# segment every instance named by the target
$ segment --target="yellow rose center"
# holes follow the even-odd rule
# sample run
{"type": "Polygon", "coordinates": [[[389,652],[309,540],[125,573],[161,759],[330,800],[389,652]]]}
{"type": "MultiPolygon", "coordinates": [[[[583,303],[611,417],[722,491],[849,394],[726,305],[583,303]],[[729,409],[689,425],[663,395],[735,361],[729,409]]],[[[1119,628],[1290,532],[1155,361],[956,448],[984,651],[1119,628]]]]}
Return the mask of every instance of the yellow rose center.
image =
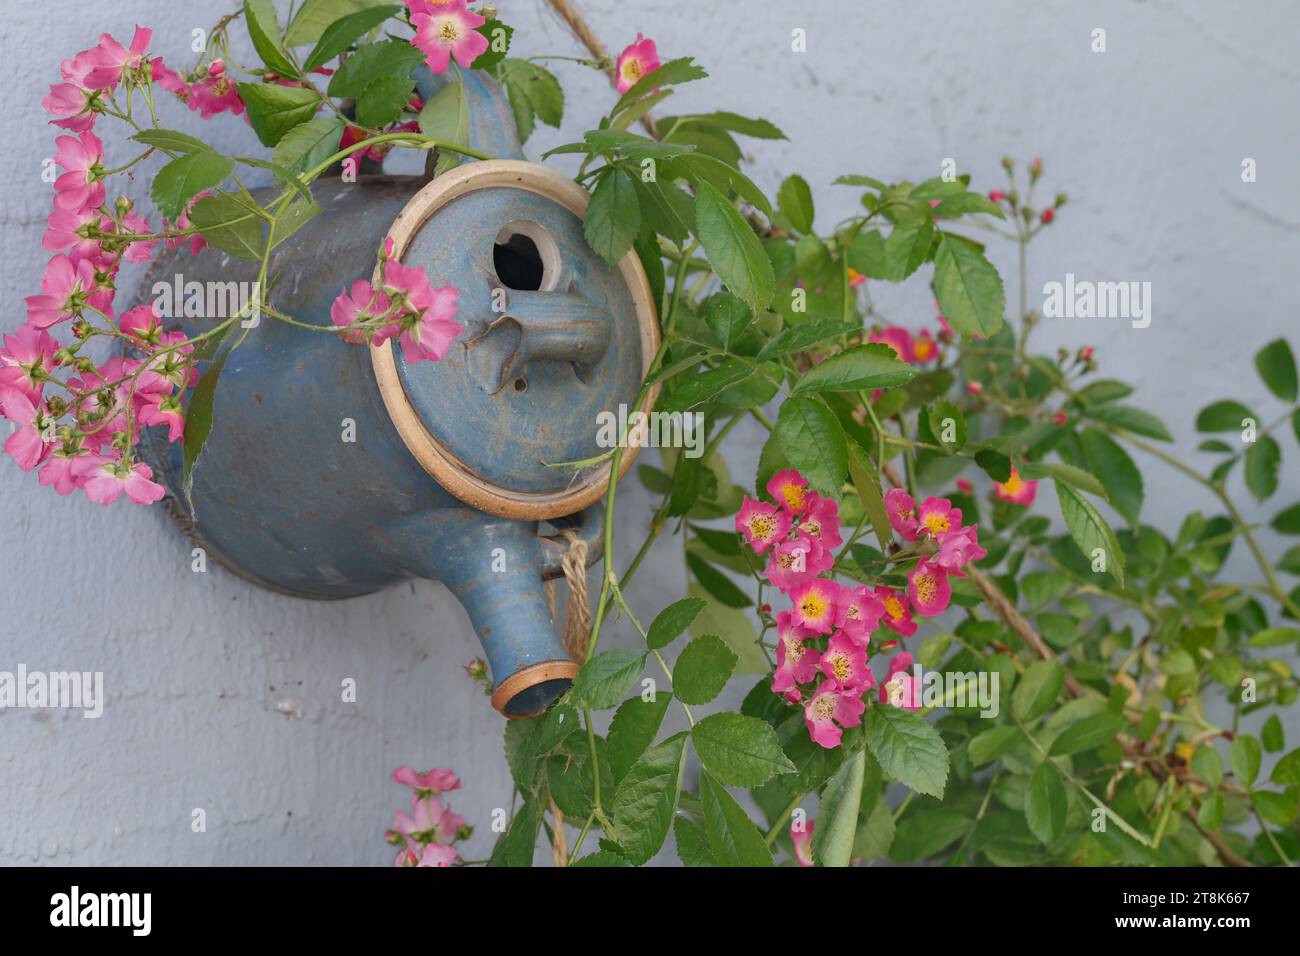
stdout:
{"type": "Polygon", "coordinates": [[[760,540],[766,540],[771,537],[774,531],[774,522],[770,516],[761,514],[752,516],[749,520],[749,529],[752,536],[760,540]]]}
{"type": "Polygon", "coordinates": [[[789,507],[794,511],[798,511],[803,509],[805,502],[805,489],[801,486],[789,483],[782,487],[782,493],[789,507]]]}
{"type": "Polygon", "coordinates": [[[840,654],[834,657],[832,661],[832,669],[835,679],[842,682],[850,676],[851,672],[851,663],[846,655],[840,654]]]}
{"type": "Polygon", "coordinates": [[[832,694],[823,694],[816,698],[813,703],[813,709],[816,720],[828,720],[832,718],[836,707],[836,700],[832,694]]]}
{"type": "Polygon", "coordinates": [[[934,534],[944,533],[950,530],[950,523],[946,515],[937,513],[933,513],[926,516],[924,522],[926,527],[934,534]]]}
{"type": "Polygon", "coordinates": [[[823,617],[828,607],[828,603],[823,595],[819,592],[811,592],[802,601],[800,606],[805,618],[813,620],[818,620],[823,617]]]}
{"type": "Polygon", "coordinates": [[[934,598],[937,592],[938,587],[938,583],[935,577],[929,574],[917,575],[914,579],[914,585],[920,603],[930,603],[934,598]]]}
{"type": "Polygon", "coordinates": [[[1024,483],[1018,474],[1012,473],[1009,477],[1007,481],[1003,483],[1002,487],[1004,492],[1008,494],[1014,494],[1019,492],[1024,487],[1024,483]]]}
{"type": "Polygon", "coordinates": [[[890,596],[884,599],[884,605],[887,612],[891,618],[896,619],[900,618],[905,614],[905,609],[900,599],[894,596],[890,596]]]}
{"type": "Polygon", "coordinates": [[[447,19],[442,22],[439,28],[438,37],[440,41],[447,44],[451,44],[457,42],[460,38],[460,28],[457,22],[451,19],[447,19]]]}

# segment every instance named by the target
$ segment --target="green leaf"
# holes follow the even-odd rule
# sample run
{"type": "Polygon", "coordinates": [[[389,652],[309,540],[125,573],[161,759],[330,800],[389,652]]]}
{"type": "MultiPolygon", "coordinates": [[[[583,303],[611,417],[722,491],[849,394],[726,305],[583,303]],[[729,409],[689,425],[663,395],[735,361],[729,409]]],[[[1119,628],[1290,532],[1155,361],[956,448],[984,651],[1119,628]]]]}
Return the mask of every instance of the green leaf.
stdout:
{"type": "Polygon", "coordinates": [[[665,647],[686,629],[696,617],[707,605],[707,601],[700,598],[689,597],[673,603],[661,611],[655,618],[647,632],[647,643],[651,648],[658,649],[665,647]]]}
{"type": "Polygon", "coordinates": [[[1240,403],[1232,400],[1223,400],[1212,403],[1201,410],[1196,418],[1196,427],[1199,432],[1208,433],[1239,431],[1244,427],[1242,423],[1244,419],[1254,419],[1254,413],[1240,403]]]}
{"type": "Polygon", "coordinates": [[[1264,346],[1255,356],[1255,364],[1261,378],[1272,393],[1279,398],[1289,403],[1296,403],[1298,390],[1296,361],[1290,347],[1285,339],[1279,338],[1264,346]]]}
{"type": "Polygon", "coordinates": [[[870,860],[882,858],[888,854],[895,836],[895,829],[893,813],[887,802],[877,796],[869,812],[862,814],[854,841],[853,855],[860,858],[870,860]]]}
{"type": "Polygon", "coordinates": [[[692,738],[703,767],[721,782],[729,786],[758,787],[775,775],[795,772],[795,768],[783,752],[775,731],[766,722],[736,713],[724,712],[707,717],[697,722],[692,731],[692,738]]]}
{"type": "Polygon", "coordinates": [[[183,441],[183,485],[187,500],[190,494],[193,470],[200,457],[212,427],[214,404],[217,386],[230,350],[221,352],[202,374],[195,388],[186,411],[186,426],[183,441]]]}
{"type": "Polygon", "coordinates": [[[791,175],[782,182],[778,190],[777,197],[779,210],[795,229],[802,234],[811,234],[814,220],[814,205],[811,190],[806,180],[797,175],[791,175]]]}
{"type": "Polygon", "coordinates": [[[559,82],[551,72],[535,64],[531,64],[532,69],[524,83],[529,100],[538,118],[547,125],[558,128],[562,124],[565,99],[563,90],[559,82]]]}
{"type": "Polygon", "coordinates": [[[1082,431],[1079,435],[1087,468],[1099,478],[1108,500],[1132,527],[1138,527],[1144,493],[1144,487],[1141,473],[1132,459],[1122,447],[1102,431],[1091,427],[1082,431]]]}
{"type": "Polygon", "coordinates": [[[1300,642],[1300,630],[1292,627],[1281,626],[1268,628],[1260,631],[1255,634],[1246,642],[1249,647],[1269,647],[1278,646],[1300,642]]]}
{"type": "Polygon", "coordinates": [[[1097,380],[1079,390],[1074,397],[1075,403],[1083,405],[1093,405],[1116,401],[1127,397],[1133,393],[1134,389],[1126,383],[1115,380],[1097,380]]]}
{"type": "Polygon", "coordinates": [[[823,867],[846,867],[850,864],[857,828],[857,823],[862,793],[866,761],[865,751],[859,749],[844,762],[822,791],[817,821],[813,836],[813,859],[823,867]]]}
{"type": "Polygon", "coordinates": [[[927,419],[930,430],[936,439],[950,454],[956,452],[965,444],[967,436],[967,424],[964,416],[958,407],[947,399],[939,399],[930,406],[927,419]],[[943,436],[949,431],[948,423],[951,423],[952,441],[945,441],[943,436]]]}
{"type": "Polygon", "coordinates": [[[1260,733],[1261,742],[1265,750],[1269,752],[1278,752],[1283,749],[1285,742],[1285,735],[1279,716],[1275,712],[1265,721],[1260,733]]]}
{"type": "Polygon", "coordinates": [[[867,745],[885,772],[894,779],[915,791],[942,799],[948,775],[949,761],[947,750],[937,731],[923,718],[902,708],[885,705],[874,705],[868,708],[865,724],[867,745]]]}
{"type": "Polygon", "coordinates": [[[895,226],[883,244],[884,264],[884,280],[899,282],[910,276],[929,257],[933,242],[934,230],[932,219],[927,213],[921,213],[904,219],[895,226]]]}
{"type": "Polygon", "coordinates": [[[657,69],[643,76],[623,94],[611,112],[612,117],[643,96],[657,88],[679,84],[707,77],[707,72],[690,57],[683,57],[665,62],[657,69]]]}
{"type": "Polygon", "coordinates": [[[977,465],[991,478],[995,481],[1004,482],[1010,478],[1011,468],[1011,462],[1007,455],[999,452],[986,449],[976,452],[974,459],[977,465]]]}
{"type": "Polygon", "coordinates": [[[1293,791],[1288,793],[1276,793],[1268,791],[1253,791],[1250,796],[1253,805],[1263,819],[1281,827],[1289,827],[1300,810],[1300,796],[1293,791]]]}
{"type": "Polygon", "coordinates": [[[704,774],[700,781],[700,795],[703,806],[706,837],[716,865],[723,867],[768,867],[772,865],[771,855],[762,833],[730,794],[709,776],[704,774]]]}
{"type": "Polygon", "coordinates": [[[1200,828],[1207,831],[1216,831],[1222,826],[1224,807],[1220,794],[1212,791],[1204,796],[1199,810],[1197,814],[1197,823],[1200,828]]]}
{"type": "Polygon", "coordinates": [[[752,322],[752,313],[740,299],[728,292],[718,292],[708,298],[703,304],[701,312],[710,329],[724,349],[731,349],[752,322]]]}
{"type": "Polygon", "coordinates": [[[1212,746],[1201,746],[1196,749],[1191,762],[1193,772],[1212,789],[1217,789],[1223,778],[1223,766],[1222,759],[1216,749],[1212,746]]]}
{"type": "MultiPolygon", "coordinates": [[[[458,82],[445,85],[426,101],[418,117],[421,132],[444,142],[460,146],[468,145],[470,134],[470,113],[463,83],[458,82]]],[[[461,156],[453,151],[439,149],[435,172],[439,174],[459,164],[461,156]]]]}
{"type": "Polygon", "coordinates": [[[1005,309],[1005,294],[1002,281],[996,270],[980,251],[970,244],[941,233],[938,250],[935,256],[934,287],[941,311],[955,330],[967,337],[989,338],[1001,328],[1005,309]]]}
{"type": "Polygon", "coordinates": [[[891,347],[882,343],[870,343],[853,347],[829,357],[804,373],[792,390],[793,394],[821,391],[855,391],[861,389],[887,388],[906,383],[916,376],[916,368],[899,360],[891,347]]]}
{"type": "Polygon", "coordinates": [[[378,79],[369,85],[356,100],[356,122],[370,128],[379,129],[396,120],[403,112],[410,100],[413,91],[414,81],[410,76],[391,76],[378,79]]]}
{"type": "Polygon", "coordinates": [[[189,212],[190,221],[201,231],[204,238],[214,246],[240,259],[257,260],[262,256],[264,238],[263,221],[240,199],[229,193],[219,193],[198,200],[189,212]]]}
{"type": "Polygon", "coordinates": [[[1283,534],[1292,535],[1300,534],[1300,503],[1297,503],[1278,513],[1271,522],[1271,527],[1276,531],[1283,534]]]}
{"type": "Polygon", "coordinates": [[[1242,786],[1249,787],[1256,781],[1262,758],[1262,749],[1259,740],[1251,735],[1239,734],[1232,742],[1229,748],[1229,764],[1236,779],[1242,786]]]}
{"type": "Polygon", "coordinates": [[[970,214],[987,214],[999,219],[1006,219],[1002,209],[981,193],[969,192],[960,192],[944,198],[932,211],[935,218],[950,219],[970,214]]]}
{"type": "Polygon", "coordinates": [[[1142,409],[1130,406],[1108,404],[1085,408],[1083,414],[1088,418],[1126,430],[1133,433],[1163,441],[1172,441],[1172,437],[1165,426],[1156,416],[1142,409]]]}
{"type": "Polygon", "coordinates": [[[299,71],[286,54],[277,17],[271,0],[244,0],[243,8],[245,25],[255,49],[267,67],[284,77],[291,78],[298,76],[299,71]]]}
{"type": "Polygon", "coordinates": [[[128,138],[144,145],[177,153],[184,153],[208,151],[213,151],[212,147],[202,140],[184,133],[172,130],[159,128],[142,130],[128,138]]]}
{"type": "Polygon", "coordinates": [[[737,656],[718,636],[705,635],[692,641],[680,654],[674,666],[672,679],[674,692],[678,699],[689,705],[702,705],[712,700],[720,693],[730,677],[738,660],[737,656]]]}
{"type": "Polygon", "coordinates": [[[569,701],[578,709],[601,709],[613,707],[622,701],[640,676],[643,670],[646,656],[645,652],[629,649],[614,649],[599,653],[585,663],[575,678],[569,693],[569,701]]]}
{"type": "Polygon", "coordinates": [[[996,759],[1012,747],[1020,735],[1019,728],[1013,725],[1006,725],[985,730],[972,738],[968,746],[968,753],[972,767],[980,767],[996,759]]]}
{"type": "Polygon", "coordinates": [[[632,862],[639,865],[648,862],[661,848],[667,836],[677,804],[685,761],[686,734],[678,734],[663,743],[646,750],[631,767],[617,787],[612,804],[614,837],[632,862]]]}
{"type": "Polygon", "coordinates": [[[1064,671],[1057,660],[1043,660],[1032,663],[1017,682],[1012,694],[1012,713],[1020,722],[1029,722],[1042,715],[1054,705],[1064,686],[1064,671]]]}
{"type": "Polygon", "coordinates": [[[1061,512],[1067,528],[1087,561],[1091,564],[1096,558],[1095,552],[1100,548],[1104,557],[1106,569],[1122,588],[1124,580],[1124,555],[1111,528],[1093,505],[1071,486],[1061,481],[1055,481],[1061,512]]]}
{"type": "Polygon", "coordinates": [[[1300,748],[1297,748],[1279,760],[1272,773],[1271,778],[1272,782],[1280,786],[1289,787],[1300,785],[1300,748]]]}
{"type": "Polygon", "coordinates": [[[405,40],[390,39],[362,46],[351,55],[331,78],[328,87],[328,94],[332,97],[358,97],[371,84],[382,77],[399,76],[410,76],[412,71],[426,59],[424,53],[405,40]]]}
{"type": "Polygon", "coordinates": [[[878,477],[868,456],[856,442],[848,442],[848,469],[854,485],[882,549],[886,549],[892,538],[892,529],[883,500],[878,477]]]}
{"type": "Polygon", "coordinates": [[[700,183],[695,205],[696,231],[707,256],[721,281],[756,312],[765,308],[773,297],[775,279],[771,263],[753,230],[722,192],[710,183],[700,183]]]}
{"type": "Polygon", "coordinates": [[[346,50],[355,42],[390,17],[400,12],[402,8],[396,5],[386,5],[358,11],[333,22],[325,29],[316,45],[303,64],[304,70],[310,71],[322,66],[346,50]]]}
{"type": "Polygon", "coordinates": [[[891,860],[899,863],[914,862],[934,856],[959,839],[971,828],[971,821],[959,813],[949,810],[919,810],[905,815],[899,824],[888,852],[891,860]]]}
{"type": "Polygon", "coordinates": [[[346,124],[341,119],[321,117],[296,126],[282,137],[276,147],[273,158],[275,163],[291,171],[304,173],[321,164],[340,149],[341,136],[346,124]]]}
{"type": "Polygon", "coordinates": [[[388,0],[306,0],[290,24],[286,34],[286,43],[290,46],[304,46],[319,41],[329,26],[344,17],[367,8],[387,4],[388,0]]]}
{"type": "Polygon", "coordinates": [[[618,782],[653,741],[661,725],[673,695],[662,691],[655,694],[648,701],[642,696],[632,697],[619,706],[610,724],[606,742],[606,748],[613,778],[618,782]]]}
{"type": "Polygon", "coordinates": [[[273,249],[287,239],[322,212],[322,207],[313,200],[305,201],[301,199],[296,199],[278,215],[271,231],[271,245],[273,249]]]}
{"type": "Polygon", "coordinates": [[[1030,830],[1041,843],[1050,844],[1060,837],[1064,831],[1068,806],[1066,791],[1057,771],[1051,763],[1044,761],[1036,770],[1030,780],[1025,799],[1025,817],[1030,830]]]}
{"type": "Polygon", "coordinates": [[[760,362],[777,358],[807,349],[811,346],[827,339],[843,335],[861,328],[860,323],[846,323],[839,319],[808,322],[795,326],[788,326],[767,342],[757,355],[756,360],[760,362]]]}
{"type": "Polygon", "coordinates": [[[322,104],[318,94],[313,90],[270,83],[238,83],[237,89],[246,106],[249,120],[262,145],[273,147],[293,128],[312,119],[322,104]]]}
{"type": "Polygon", "coordinates": [[[1041,479],[1049,477],[1069,484],[1076,488],[1098,496],[1105,497],[1105,490],[1097,477],[1081,468],[1072,465],[1056,462],[1027,462],[1020,470],[1021,477],[1029,479],[1041,479]]]}
{"type": "Polygon", "coordinates": [[[1261,501],[1268,498],[1277,490],[1281,460],[1281,450],[1275,439],[1270,435],[1259,435],[1256,441],[1249,446],[1245,458],[1245,478],[1246,484],[1252,495],[1261,501]]]}
{"type": "Polygon", "coordinates": [[[1048,752],[1052,756],[1068,755],[1093,749],[1113,739],[1116,734],[1127,725],[1124,719],[1117,714],[1106,712],[1089,717],[1086,717],[1070,725],[1055,738],[1048,752]]]}
{"type": "Polygon", "coordinates": [[[587,209],[584,224],[584,233],[590,246],[609,264],[614,265],[629,251],[641,227],[640,207],[636,190],[630,177],[620,169],[614,168],[600,177],[587,209]]]}
{"type": "Polygon", "coordinates": [[[151,188],[151,200],[160,213],[174,222],[184,210],[188,202],[198,193],[218,185],[232,172],[234,163],[231,158],[205,149],[184,154],[163,166],[155,176],[151,188]]]}
{"type": "Polygon", "coordinates": [[[833,496],[838,497],[847,473],[847,444],[839,422],[831,411],[822,403],[809,398],[791,397],[782,404],[774,433],[782,451],[792,466],[797,469],[817,488],[833,496]]]}
{"type": "Polygon", "coordinates": [[[531,867],[533,858],[540,818],[535,801],[526,799],[516,812],[508,830],[495,847],[488,862],[489,867],[531,867]]]}
{"type": "Polygon", "coordinates": [[[677,815],[673,822],[674,838],[679,859],[687,867],[714,867],[719,866],[708,845],[708,837],[703,827],[683,815],[677,815]]]}
{"type": "Polygon", "coordinates": [[[685,412],[714,399],[729,388],[751,378],[755,373],[752,367],[742,362],[733,360],[721,364],[716,368],[690,378],[659,401],[657,407],[662,412],[685,412]]]}

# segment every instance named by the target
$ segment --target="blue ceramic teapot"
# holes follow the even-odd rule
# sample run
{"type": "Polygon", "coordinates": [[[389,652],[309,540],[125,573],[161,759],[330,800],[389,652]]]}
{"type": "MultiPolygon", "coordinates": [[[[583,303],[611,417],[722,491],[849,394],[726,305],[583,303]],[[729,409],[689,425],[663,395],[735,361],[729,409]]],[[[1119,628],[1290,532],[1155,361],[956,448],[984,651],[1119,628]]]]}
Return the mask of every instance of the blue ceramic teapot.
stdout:
{"type": "MultiPolygon", "coordinates": [[[[212,431],[193,470],[190,495],[183,494],[181,450],[152,428],[141,441],[141,455],[168,490],[167,505],[184,530],[215,559],[253,583],[314,600],[358,596],[414,576],[440,580],[459,598],[482,642],[494,682],[493,705],[508,717],[536,716],[567,689],[578,667],[558,640],[545,593],[574,537],[589,544],[589,561],[599,556],[600,518],[595,504],[612,480],[608,463],[579,472],[554,465],[597,457],[598,415],[632,405],[658,343],[657,319],[647,279],[634,252],[613,269],[588,249],[581,226],[587,194],[570,179],[524,159],[510,108],[498,86],[475,70],[464,75],[471,116],[470,146],[499,158],[467,163],[434,178],[363,174],[354,183],[323,178],[312,187],[322,213],[274,250],[277,307],[301,322],[328,327],[331,302],[347,284],[371,274],[380,242],[392,235],[398,260],[425,268],[434,285],[456,285],[462,334],[442,361],[409,365],[391,342],[375,349],[264,317],[228,357],[215,393],[212,431]]],[[[142,285],[146,297],[156,282],[252,282],[258,266],[210,249],[195,257],[184,248],[160,253],[142,285]]],[[[212,317],[179,319],[179,327],[193,336],[213,326],[212,317]]],[[[433,85],[426,73],[420,91],[429,96],[433,85]]],[[[636,453],[623,456],[624,472],[636,453]]]]}

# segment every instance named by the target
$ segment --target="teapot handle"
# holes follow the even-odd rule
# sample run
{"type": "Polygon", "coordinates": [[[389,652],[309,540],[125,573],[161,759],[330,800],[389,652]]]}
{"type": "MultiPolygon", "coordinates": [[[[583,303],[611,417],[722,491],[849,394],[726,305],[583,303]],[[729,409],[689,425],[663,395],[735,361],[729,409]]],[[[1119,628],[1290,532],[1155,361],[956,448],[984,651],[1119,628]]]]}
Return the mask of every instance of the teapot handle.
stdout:
{"type": "MultiPolygon", "coordinates": [[[[513,112],[503,89],[482,70],[463,70],[460,75],[469,113],[469,133],[467,145],[498,159],[525,159],[513,112]]],[[[426,102],[450,82],[450,74],[435,76],[424,64],[413,70],[419,97],[426,102]]],[[[433,178],[434,158],[432,152],[426,164],[426,178],[433,178]]]]}
{"type": "Polygon", "coordinates": [[[542,547],[542,577],[547,580],[562,577],[564,573],[562,563],[571,546],[571,536],[564,534],[570,532],[587,545],[587,566],[589,567],[601,558],[603,551],[603,500],[594,504],[573,515],[554,518],[549,521],[557,530],[557,534],[539,537],[542,547]]]}

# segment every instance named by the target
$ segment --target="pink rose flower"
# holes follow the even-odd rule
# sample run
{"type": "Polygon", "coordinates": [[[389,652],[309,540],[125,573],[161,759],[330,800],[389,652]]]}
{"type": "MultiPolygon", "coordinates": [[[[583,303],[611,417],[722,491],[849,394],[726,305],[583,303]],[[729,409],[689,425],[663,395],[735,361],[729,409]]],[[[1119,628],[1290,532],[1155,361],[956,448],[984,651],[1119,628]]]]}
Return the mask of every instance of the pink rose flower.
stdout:
{"type": "Polygon", "coordinates": [[[812,843],[815,821],[811,820],[805,820],[791,826],[790,834],[794,849],[795,857],[800,867],[814,867],[812,852],[812,843]]]}
{"type": "Polygon", "coordinates": [[[800,532],[793,539],[780,541],[772,550],[766,571],[767,576],[772,585],[784,593],[789,593],[800,585],[815,578],[825,567],[824,551],[818,544],[800,532]]]}
{"type": "Polygon", "coordinates": [[[625,93],[644,76],[658,69],[661,64],[655,42],[638,33],[635,41],[623,50],[618,56],[615,67],[616,81],[616,88],[619,93],[625,93]]]}
{"type": "Polygon", "coordinates": [[[816,579],[804,583],[794,588],[789,595],[794,605],[791,612],[791,619],[793,623],[815,633],[826,634],[833,629],[836,603],[839,595],[839,586],[832,581],[824,579],[816,579]]]}
{"type": "Polygon", "coordinates": [[[129,50],[107,33],[102,34],[98,45],[86,54],[86,61],[90,68],[85,77],[86,85],[93,90],[113,90],[121,80],[125,72],[139,69],[144,61],[145,55],[152,38],[152,31],[137,24],[129,50]]]}
{"type": "Polygon", "coordinates": [[[922,502],[917,511],[918,530],[928,533],[933,539],[961,526],[962,512],[953,507],[950,500],[931,497],[922,502]]]}
{"type": "Polygon", "coordinates": [[[775,542],[784,540],[789,532],[791,519],[784,511],[763,501],[745,496],[740,510],[735,519],[736,532],[743,534],[754,552],[761,555],[775,542]]]}
{"type": "Polygon", "coordinates": [[[1032,504],[1036,496],[1037,481],[1022,479],[1013,466],[1009,477],[1006,482],[994,482],[993,497],[1015,504],[1027,507],[1032,504]]]}
{"type": "Polygon", "coordinates": [[[801,516],[806,510],[808,503],[808,481],[794,469],[788,469],[777,472],[767,483],[766,489],[775,502],[793,517],[801,516]]]}
{"type": "Polygon", "coordinates": [[[905,362],[912,363],[915,359],[911,334],[904,328],[897,326],[890,326],[880,330],[872,332],[869,337],[869,342],[879,342],[887,345],[894,351],[897,358],[905,362]]]}
{"type": "Polygon", "coordinates": [[[102,141],[92,132],[88,130],[81,133],[79,137],[61,136],[56,139],[55,163],[67,171],[55,179],[55,205],[58,209],[75,212],[99,208],[105,200],[105,186],[99,178],[104,149],[102,141]]]}
{"type": "Polygon", "coordinates": [[[811,681],[817,672],[820,660],[819,653],[804,642],[814,634],[792,623],[790,611],[782,611],[777,616],[777,660],[772,687],[773,692],[782,694],[793,691],[795,704],[801,701],[797,685],[811,681]]]}
{"type": "Polygon", "coordinates": [[[18,426],[5,442],[4,451],[11,456],[23,471],[30,472],[44,460],[53,440],[54,422],[40,402],[35,403],[22,391],[13,388],[0,393],[0,413],[18,426]]]}
{"type": "Polygon", "coordinates": [[[932,563],[949,571],[955,571],[966,564],[983,559],[988,553],[978,543],[978,525],[973,525],[968,527],[958,528],[939,537],[939,552],[930,559],[932,563]]]}
{"type": "Polygon", "coordinates": [[[892,528],[906,541],[916,541],[918,536],[918,520],[915,500],[904,489],[892,488],[884,496],[884,503],[892,528]]]}
{"type": "Polygon", "coordinates": [[[847,637],[863,647],[867,645],[872,631],[877,627],[884,610],[882,602],[870,588],[863,585],[856,587],[845,587],[841,589],[836,609],[835,626],[847,637]]]}
{"type": "Polygon", "coordinates": [[[947,609],[951,598],[952,590],[948,572],[943,567],[922,559],[908,575],[908,597],[913,609],[922,616],[935,616],[947,609]]]}
{"type": "Polygon", "coordinates": [[[411,17],[411,23],[417,32],[411,43],[425,53],[427,66],[435,75],[445,73],[452,59],[462,68],[470,68],[477,57],[487,50],[490,41],[475,29],[485,23],[485,18],[465,8],[464,4],[442,4],[430,12],[416,12],[411,17]]]}
{"type": "Polygon", "coordinates": [[[812,740],[827,749],[832,749],[841,743],[842,729],[859,725],[866,706],[858,694],[839,687],[832,679],[823,681],[814,694],[805,705],[805,721],[812,740]]]}
{"type": "Polygon", "coordinates": [[[903,708],[914,712],[920,708],[920,685],[911,671],[913,659],[909,653],[903,652],[891,660],[885,680],[881,686],[879,698],[881,703],[903,708]]]}
{"type": "Polygon", "coordinates": [[[10,389],[18,390],[34,403],[40,400],[43,384],[38,376],[51,372],[55,365],[53,356],[58,347],[57,343],[48,333],[30,325],[23,325],[13,333],[3,336],[4,347],[0,351],[0,393],[10,389]]]}
{"type": "Polygon", "coordinates": [[[834,499],[824,498],[813,491],[807,495],[805,511],[798,528],[799,532],[807,535],[824,549],[833,550],[842,544],[838,506],[834,499]]]}
{"type": "Polygon", "coordinates": [[[121,459],[108,457],[98,454],[89,454],[76,459],[73,473],[81,479],[81,486],[89,500],[105,506],[114,502],[124,492],[131,501],[140,504],[149,504],[160,500],[165,494],[164,487],[152,481],[152,471],[148,465],[138,462],[128,468],[121,459]]]}
{"type": "Polygon", "coordinates": [[[901,636],[906,637],[915,634],[917,628],[911,616],[911,610],[907,602],[907,597],[886,586],[877,586],[874,593],[882,602],[883,612],[880,621],[901,636]]]}
{"type": "Polygon", "coordinates": [[[863,692],[874,686],[874,676],[868,667],[865,648],[841,632],[835,632],[829,640],[827,650],[821,655],[820,668],[823,674],[845,690],[863,692]]]}
{"type": "Polygon", "coordinates": [[[422,793],[438,794],[453,791],[460,788],[461,783],[452,769],[435,769],[422,773],[417,772],[409,766],[402,766],[393,772],[392,779],[396,782],[422,793]]]}

